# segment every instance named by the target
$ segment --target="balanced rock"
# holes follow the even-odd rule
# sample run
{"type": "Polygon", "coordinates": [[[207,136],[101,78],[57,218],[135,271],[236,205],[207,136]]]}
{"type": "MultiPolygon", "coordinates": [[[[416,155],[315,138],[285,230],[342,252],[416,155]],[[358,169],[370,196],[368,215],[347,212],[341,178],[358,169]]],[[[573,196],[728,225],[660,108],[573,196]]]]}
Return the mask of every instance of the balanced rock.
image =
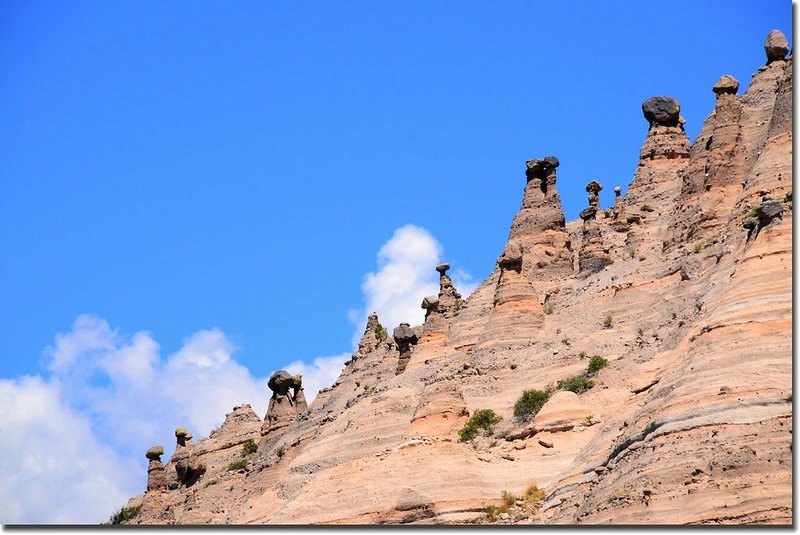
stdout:
{"type": "Polygon", "coordinates": [[[678,126],[680,118],[680,106],[677,100],[671,97],[665,96],[656,96],[645,101],[642,106],[645,119],[653,126],[657,125],[662,126],[678,126]]]}
{"type": "Polygon", "coordinates": [[[149,461],[147,472],[147,492],[159,491],[163,491],[167,489],[167,480],[165,467],[159,458],[164,454],[164,448],[161,446],[153,446],[147,450],[146,455],[149,461]]]}
{"type": "Polygon", "coordinates": [[[398,364],[396,370],[396,375],[403,373],[410,359],[411,346],[417,344],[418,340],[418,336],[410,326],[408,323],[402,323],[393,330],[393,337],[400,353],[398,364]]]}
{"type": "Polygon", "coordinates": [[[560,163],[557,157],[553,156],[548,156],[542,159],[533,159],[526,161],[526,176],[529,181],[536,178],[545,179],[558,167],[560,163]]]}
{"type": "Polygon", "coordinates": [[[154,446],[148,449],[145,454],[147,459],[153,461],[160,461],[161,456],[164,455],[164,447],[160,446],[154,446]]]}
{"type": "Polygon", "coordinates": [[[768,64],[774,61],[783,60],[788,52],[789,48],[788,41],[785,35],[779,29],[773,29],[768,35],[764,43],[764,46],[767,57],[767,62],[768,64]]]}
{"type": "Polygon", "coordinates": [[[712,89],[714,93],[718,95],[725,94],[736,94],[739,88],[739,83],[737,79],[729,75],[723,75],[715,84],[712,89]]]}
{"type": "Polygon", "coordinates": [[[402,323],[393,330],[393,337],[401,353],[404,353],[410,351],[410,346],[416,344],[418,340],[416,333],[414,332],[409,323],[402,323]]]}
{"type": "Polygon", "coordinates": [[[302,380],[302,375],[293,375],[284,370],[279,370],[270,376],[267,385],[272,392],[264,422],[261,431],[262,436],[272,433],[289,425],[297,415],[305,411],[308,407],[303,393],[302,380]]]}
{"type": "Polygon", "coordinates": [[[272,374],[268,381],[268,387],[273,393],[272,398],[283,395],[287,395],[289,391],[295,384],[295,377],[284,370],[281,370],[272,374]]]}
{"type": "Polygon", "coordinates": [[[205,465],[194,458],[192,454],[192,446],[189,442],[193,436],[185,427],[180,427],[175,429],[176,443],[176,449],[170,461],[175,467],[178,483],[188,487],[192,485],[205,473],[206,469],[205,465]]]}
{"type": "Polygon", "coordinates": [[[175,428],[175,436],[177,440],[177,444],[181,446],[187,446],[187,441],[190,441],[192,438],[192,436],[186,428],[182,427],[175,428]]]}

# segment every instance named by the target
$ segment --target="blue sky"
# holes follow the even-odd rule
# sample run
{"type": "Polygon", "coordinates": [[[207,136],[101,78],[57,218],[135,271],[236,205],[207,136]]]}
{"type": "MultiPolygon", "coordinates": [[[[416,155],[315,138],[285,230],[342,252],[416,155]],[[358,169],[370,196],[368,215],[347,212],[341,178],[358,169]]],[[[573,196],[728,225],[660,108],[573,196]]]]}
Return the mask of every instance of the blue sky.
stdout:
{"type": "MultiPolygon", "coordinates": [[[[393,321],[422,318],[417,296],[435,283],[431,268],[439,259],[451,261],[461,286],[468,289],[490,273],[522,198],[525,159],[553,154],[560,158],[559,187],[568,220],[586,206],[585,184],[595,178],[605,186],[600,203],[609,204],[614,185],[628,186],[647,127],[640,103],[661,93],[678,98],[692,140],[714,105],[713,84],[723,74],[733,74],[745,91],[751,75],[764,63],[763,39],[775,27],[791,36],[791,3],[784,1],[693,1],[665,2],[164,2],[77,2],[0,1],[0,385],[6,409],[25,394],[51,397],[66,419],[75,418],[100,456],[136,472],[144,467],[142,444],[107,438],[124,407],[145,401],[180,377],[204,381],[202,370],[219,372],[219,406],[190,406],[181,400],[161,398],[142,437],[167,437],[182,417],[203,431],[214,424],[198,414],[230,410],[240,393],[267,398],[263,378],[292,362],[323,386],[336,371],[372,308],[393,321]]],[[[0,520],[36,521],[30,511],[4,509],[0,499],[0,520]]],[[[86,510],[81,519],[105,519],[109,513],[86,510]]],[[[65,485],[81,474],[64,474],[65,485]]],[[[144,471],[132,487],[139,493],[144,471]]]]}

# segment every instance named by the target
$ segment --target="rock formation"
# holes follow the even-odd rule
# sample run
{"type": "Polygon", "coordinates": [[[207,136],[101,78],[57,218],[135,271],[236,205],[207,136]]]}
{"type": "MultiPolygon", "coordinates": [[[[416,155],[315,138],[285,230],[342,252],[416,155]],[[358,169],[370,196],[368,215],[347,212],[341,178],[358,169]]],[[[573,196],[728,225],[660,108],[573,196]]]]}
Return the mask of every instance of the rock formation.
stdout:
{"type": "Polygon", "coordinates": [[[167,490],[167,481],[164,464],[161,461],[161,457],[164,453],[164,448],[161,446],[153,446],[147,450],[146,457],[149,461],[147,472],[147,492],[159,491],[163,491],[167,490]]]}
{"type": "Polygon", "coordinates": [[[193,454],[191,441],[192,435],[184,427],[180,427],[175,430],[176,442],[176,448],[169,463],[175,468],[176,479],[168,483],[169,489],[174,489],[181,485],[188,487],[192,486],[205,472],[206,468],[204,464],[197,459],[193,454]]]}
{"type": "Polygon", "coordinates": [[[784,59],[789,50],[788,41],[783,33],[779,30],[775,29],[770,32],[767,37],[764,44],[767,60],[767,64],[784,59]]]}
{"type": "Polygon", "coordinates": [[[308,406],[303,393],[301,374],[294,376],[283,370],[272,373],[268,381],[268,387],[272,393],[262,428],[261,434],[266,435],[274,433],[288,426],[295,418],[299,414],[307,410],[308,406]]]}
{"type": "Polygon", "coordinates": [[[531,281],[549,282],[571,275],[571,257],[569,239],[565,229],[565,218],[556,185],[556,170],[560,163],[556,156],[548,156],[542,159],[531,159],[526,162],[526,184],[521,208],[512,222],[508,241],[517,243],[522,250],[523,260],[522,272],[531,281]]]}
{"type": "Polygon", "coordinates": [[[440,277],[440,289],[438,294],[425,297],[420,305],[426,311],[423,332],[425,336],[425,342],[431,341],[433,333],[443,333],[446,337],[447,326],[447,320],[458,314],[464,303],[462,297],[453,284],[451,279],[446,273],[450,267],[450,263],[442,263],[435,267],[440,277]]]}
{"type": "Polygon", "coordinates": [[[694,143],[689,145],[675,98],[659,97],[646,101],[642,110],[648,125],[636,172],[625,196],[617,188],[613,209],[599,211],[599,182],[589,183],[589,206],[580,219],[566,224],[555,184],[556,157],[527,161],[524,200],[490,276],[455,311],[453,282],[440,270],[440,293],[425,299],[426,326],[399,325],[384,342],[377,339],[377,316],[371,316],[357,351],[332,386],[321,391],[307,410],[300,412],[294,378],[282,371],[269,382],[273,393],[263,438],[249,408],[237,408],[211,436],[195,444],[180,440],[166,472],[171,491],[146,493],[130,502],[144,504],[134,523],[221,524],[467,524],[791,524],[793,520],[792,259],[792,60],[779,36],[771,35],[766,42],[767,64],[760,67],[742,96],[733,77],[724,76],[712,87],[717,102],[694,143]],[[502,417],[493,427],[471,438],[458,433],[485,408],[502,417]],[[529,390],[547,400],[530,419],[515,418],[515,408],[529,390]],[[207,467],[202,484],[179,483],[178,466],[186,474],[194,461],[207,467]],[[493,507],[503,507],[503,491],[520,496],[502,515],[492,515],[493,507]],[[614,261],[596,272],[586,261],[605,255],[614,261]],[[269,430],[273,411],[281,432],[269,430]],[[252,437],[259,440],[257,449],[244,445],[252,437]],[[426,340],[438,332],[437,344],[426,340]]]}
{"type": "Polygon", "coordinates": [[[418,336],[410,326],[410,324],[404,322],[393,330],[393,337],[400,354],[396,373],[398,374],[403,373],[408,363],[412,346],[417,344],[418,340],[418,336]]]}
{"type": "Polygon", "coordinates": [[[589,207],[580,212],[580,217],[583,221],[583,234],[578,255],[579,269],[579,275],[588,276],[601,270],[612,262],[607,249],[604,245],[601,229],[596,219],[597,212],[599,208],[599,193],[602,189],[602,185],[593,180],[586,186],[586,190],[589,194],[589,207]]]}
{"type": "Polygon", "coordinates": [[[388,337],[387,331],[380,323],[378,316],[376,312],[372,312],[368,317],[367,325],[358,346],[357,352],[353,355],[353,359],[356,359],[371,352],[376,349],[378,345],[386,341],[388,337]]]}

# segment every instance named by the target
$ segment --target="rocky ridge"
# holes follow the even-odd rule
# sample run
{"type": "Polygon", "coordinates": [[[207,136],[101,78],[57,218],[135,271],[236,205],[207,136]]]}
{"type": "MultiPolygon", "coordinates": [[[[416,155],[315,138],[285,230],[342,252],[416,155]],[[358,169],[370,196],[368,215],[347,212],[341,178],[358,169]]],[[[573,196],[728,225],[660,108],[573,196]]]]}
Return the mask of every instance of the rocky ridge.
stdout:
{"type": "Polygon", "coordinates": [[[725,75],[712,87],[717,102],[693,144],[685,134],[678,100],[660,95],[645,102],[642,109],[648,127],[635,174],[625,196],[618,187],[613,207],[601,209],[597,195],[603,186],[593,179],[587,186],[588,206],[577,221],[566,223],[556,185],[559,160],[551,155],[526,162],[523,201],[492,274],[465,300],[440,265],[440,294],[424,298],[425,324],[386,329],[372,313],[357,349],[334,384],[306,406],[301,378],[279,371],[268,381],[272,396],[264,421],[247,405],[236,407],[210,436],[193,444],[189,430],[177,429],[175,453],[162,465],[163,447],[150,448],[147,491],[129,502],[142,508],[130,524],[362,524],[366,523],[705,524],[792,523],[792,106],[792,62],[785,36],[774,30],[765,41],[766,61],[741,97],[737,80],[725,75]],[[493,409],[503,420],[470,441],[460,441],[459,429],[481,409],[493,409]],[[515,402],[528,389],[551,393],[543,407],[529,419],[513,417],[515,402]],[[588,373],[589,356],[605,358],[608,365],[588,373]],[[584,387],[566,390],[565,379],[583,380],[584,387]]]}

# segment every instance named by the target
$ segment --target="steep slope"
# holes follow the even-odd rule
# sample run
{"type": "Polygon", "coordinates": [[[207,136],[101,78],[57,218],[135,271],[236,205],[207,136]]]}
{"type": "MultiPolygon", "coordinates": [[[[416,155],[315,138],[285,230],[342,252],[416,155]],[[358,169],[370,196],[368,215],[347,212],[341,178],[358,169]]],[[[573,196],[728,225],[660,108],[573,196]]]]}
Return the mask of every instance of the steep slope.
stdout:
{"type": "Polygon", "coordinates": [[[632,185],[610,210],[599,210],[597,182],[588,184],[589,206],[578,221],[566,223],[556,187],[557,157],[528,160],[522,205],[490,277],[464,301],[440,265],[440,293],[425,300],[426,324],[386,329],[372,315],[358,349],[336,382],[304,409],[300,378],[285,377],[287,388],[274,390],[273,399],[283,396],[281,426],[263,425],[248,407],[237,407],[209,438],[179,448],[164,469],[166,486],[160,480],[129,505],[143,504],[133,523],[449,523],[487,521],[486,505],[500,505],[503,490],[521,495],[532,482],[546,492],[540,508],[522,500],[494,521],[506,523],[792,523],[791,215],[792,63],[773,35],[767,42],[768,63],[755,74],[746,93],[739,98],[735,80],[724,77],[714,87],[718,102],[693,145],[685,135],[677,101],[666,96],[648,100],[642,108],[649,125],[632,185]],[[608,366],[588,377],[595,385],[578,393],[556,391],[532,421],[514,419],[513,406],[525,389],[554,391],[559,381],[583,373],[594,354],[608,360],[608,366]],[[472,414],[486,407],[503,417],[493,432],[462,443],[458,432],[472,414]],[[243,451],[248,438],[258,442],[257,452],[243,451]],[[199,476],[180,479],[177,474],[188,468],[199,476]]]}

